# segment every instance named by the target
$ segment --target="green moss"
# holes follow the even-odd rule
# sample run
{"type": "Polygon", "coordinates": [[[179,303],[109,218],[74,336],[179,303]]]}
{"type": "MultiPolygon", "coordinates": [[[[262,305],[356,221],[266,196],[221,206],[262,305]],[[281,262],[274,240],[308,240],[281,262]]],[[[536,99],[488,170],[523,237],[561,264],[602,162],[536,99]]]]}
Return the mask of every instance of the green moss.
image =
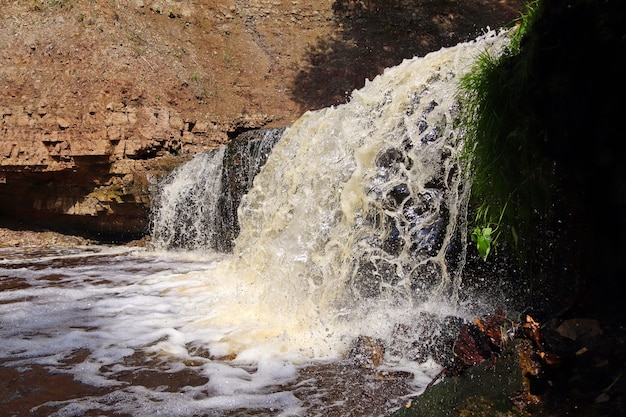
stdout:
{"type": "Polygon", "coordinates": [[[500,56],[482,55],[473,72],[462,81],[460,100],[467,132],[467,154],[473,180],[470,205],[478,220],[469,229],[482,232],[497,225],[500,236],[492,234],[491,246],[497,241],[498,256],[488,260],[494,268],[499,262],[508,265],[509,254],[516,254],[521,264],[513,268],[522,275],[515,283],[529,289],[528,294],[536,294],[537,307],[557,309],[556,300],[584,310],[598,309],[594,314],[612,314],[612,305],[619,305],[618,294],[611,290],[626,275],[626,266],[619,261],[626,251],[626,240],[618,237],[626,235],[626,166],[623,162],[626,158],[623,121],[626,80],[621,57],[626,56],[626,3],[622,0],[567,0],[552,2],[543,0],[529,4],[533,8],[522,20],[509,48],[500,56]]]}
{"type": "Polygon", "coordinates": [[[517,346],[522,346],[527,342],[516,342],[514,346],[510,347],[494,363],[484,362],[471,367],[459,376],[449,376],[427,389],[423,394],[408,402],[405,406],[392,413],[389,417],[508,417],[524,417],[529,415],[514,405],[510,399],[526,391],[525,379],[522,373],[517,346]]]}

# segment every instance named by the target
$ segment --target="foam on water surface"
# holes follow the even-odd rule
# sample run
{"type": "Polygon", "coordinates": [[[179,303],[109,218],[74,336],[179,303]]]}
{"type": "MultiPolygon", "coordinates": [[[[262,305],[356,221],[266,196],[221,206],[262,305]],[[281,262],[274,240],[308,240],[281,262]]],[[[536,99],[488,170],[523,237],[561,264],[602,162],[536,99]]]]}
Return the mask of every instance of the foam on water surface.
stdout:
{"type": "MultiPolygon", "coordinates": [[[[248,409],[252,416],[261,410],[272,415],[310,415],[311,409],[295,393],[310,383],[298,377],[299,369],[339,358],[341,351],[333,352],[334,358],[315,358],[310,350],[297,348],[294,341],[299,334],[276,334],[286,331],[284,323],[260,323],[257,315],[232,302],[239,297],[240,283],[220,270],[229,259],[224,254],[162,253],[136,249],[92,248],[50,251],[40,256],[20,250],[0,250],[0,274],[4,288],[0,293],[0,362],[2,366],[25,370],[41,364],[53,373],[68,373],[80,383],[101,389],[106,393],[38,404],[33,410],[40,415],[73,416],[93,409],[103,413],[123,413],[135,416],[170,415],[183,416],[208,415],[246,415],[248,409]],[[218,326],[210,319],[215,309],[233,315],[231,325],[218,326]],[[177,385],[171,378],[183,379],[177,385]]],[[[320,385],[318,395],[324,390],[320,385]]],[[[423,379],[429,379],[419,371],[423,379]]]]}

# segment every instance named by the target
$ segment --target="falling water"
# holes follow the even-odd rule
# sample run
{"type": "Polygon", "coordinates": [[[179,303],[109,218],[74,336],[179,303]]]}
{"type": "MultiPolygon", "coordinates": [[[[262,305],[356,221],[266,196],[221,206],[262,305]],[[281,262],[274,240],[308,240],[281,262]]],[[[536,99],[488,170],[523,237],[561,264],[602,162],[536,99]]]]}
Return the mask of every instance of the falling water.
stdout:
{"type": "MultiPolygon", "coordinates": [[[[294,125],[286,129],[240,205],[237,216],[241,231],[235,241],[233,260],[222,263],[223,273],[237,277],[236,288],[228,305],[213,309],[207,322],[226,326],[247,324],[251,343],[279,339],[278,351],[301,350],[312,356],[331,355],[361,333],[391,341],[400,329],[419,327],[424,312],[439,318],[461,314],[456,303],[465,253],[465,216],[467,187],[461,157],[463,132],[458,127],[457,87],[460,77],[468,71],[479,52],[501,47],[503,37],[490,34],[479,40],[402,62],[353,93],[348,104],[306,113],[294,125]]],[[[198,157],[167,179],[162,190],[157,232],[177,238],[180,233],[174,223],[161,218],[172,206],[177,208],[175,216],[193,238],[200,234],[223,241],[223,235],[210,227],[220,217],[216,195],[219,191],[223,156],[219,152],[198,157]],[[212,220],[204,231],[193,223],[190,229],[187,219],[208,218],[212,220]],[[187,191],[193,174],[200,178],[194,191],[187,191]]],[[[431,343],[432,334],[426,334],[421,344],[431,343]]]]}
{"type": "Polygon", "coordinates": [[[163,249],[184,249],[188,250],[211,249],[221,251],[231,251],[232,243],[239,230],[236,213],[242,195],[246,193],[252,185],[252,181],[267,159],[272,148],[282,135],[284,128],[276,128],[242,133],[227,145],[195,156],[191,161],[177,168],[160,183],[153,197],[154,208],[151,218],[151,234],[156,247],[163,249]]]}
{"type": "Polygon", "coordinates": [[[220,239],[219,232],[219,219],[216,215],[219,198],[222,188],[221,184],[222,162],[225,149],[224,147],[200,154],[177,169],[160,184],[158,193],[154,203],[156,208],[152,218],[152,237],[158,247],[166,249],[181,248],[193,249],[206,248],[216,248],[220,239]]]}
{"type": "MultiPolygon", "coordinates": [[[[255,289],[253,298],[258,305],[248,306],[263,320],[284,320],[288,334],[299,328],[335,329],[330,336],[321,331],[310,340],[331,340],[334,347],[361,333],[390,340],[397,329],[415,325],[424,309],[443,317],[455,310],[465,253],[465,213],[468,189],[464,175],[461,152],[463,133],[458,126],[457,87],[460,77],[468,71],[477,55],[486,49],[501,47],[501,37],[489,36],[477,43],[469,43],[438,51],[420,59],[405,60],[353,93],[348,104],[307,113],[285,132],[238,209],[241,232],[236,241],[232,268],[241,276],[248,276],[244,284],[255,289]]],[[[323,343],[311,342],[319,350],[323,343]]]]}
{"type": "Polygon", "coordinates": [[[152,224],[157,250],[96,248],[61,250],[39,253],[1,251],[0,272],[6,279],[0,292],[0,370],[18,378],[38,380],[69,374],[77,391],[60,399],[19,392],[2,405],[18,409],[28,397],[26,412],[37,415],[227,416],[236,415],[376,416],[402,404],[404,396],[419,393],[440,369],[441,353],[434,348],[446,321],[468,319],[475,313],[456,303],[464,258],[464,224],[467,190],[460,152],[463,136],[457,125],[458,107],[455,97],[458,81],[483,51],[502,48],[507,37],[490,33],[482,38],[409,60],[388,70],[353,93],[349,103],[305,114],[294,125],[272,136],[278,140],[271,151],[264,147],[255,169],[239,171],[230,179],[224,175],[231,163],[242,158],[222,148],[197,156],[161,183],[152,224]],[[375,370],[360,370],[345,364],[351,342],[360,335],[382,340],[386,348],[383,364],[375,370]],[[233,204],[220,199],[227,189],[248,190],[236,213],[240,233],[225,234],[224,225],[234,222],[233,204]],[[377,403],[363,403],[363,383],[377,403]]]}

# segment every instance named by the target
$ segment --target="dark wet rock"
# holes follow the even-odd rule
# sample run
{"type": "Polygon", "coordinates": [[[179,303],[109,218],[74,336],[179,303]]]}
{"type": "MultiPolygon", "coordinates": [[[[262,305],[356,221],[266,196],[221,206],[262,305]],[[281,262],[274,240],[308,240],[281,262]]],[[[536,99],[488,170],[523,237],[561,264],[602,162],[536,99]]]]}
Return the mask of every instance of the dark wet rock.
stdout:
{"type": "Polygon", "coordinates": [[[442,416],[487,417],[542,416],[566,416],[597,417],[626,415],[626,348],[626,326],[619,321],[605,322],[584,318],[557,320],[542,325],[528,316],[520,324],[508,319],[501,321],[502,316],[496,315],[463,325],[453,345],[454,359],[431,383],[423,394],[409,402],[389,417],[442,416]]]}
{"type": "Polygon", "coordinates": [[[373,367],[377,367],[382,364],[385,352],[385,344],[383,340],[366,336],[359,336],[351,342],[349,353],[349,358],[356,366],[368,368],[373,367]]]}
{"type": "Polygon", "coordinates": [[[521,416],[525,415],[522,409],[511,402],[511,398],[528,392],[528,383],[520,363],[527,349],[528,341],[522,341],[510,347],[495,364],[488,362],[483,362],[469,369],[464,375],[447,378],[433,386],[419,397],[408,402],[406,406],[393,413],[391,417],[407,417],[424,416],[433,417],[464,416],[521,416]]]}
{"type": "Polygon", "coordinates": [[[221,237],[217,249],[228,252],[232,249],[234,240],[239,233],[239,224],[237,216],[237,210],[242,198],[252,186],[254,178],[260,171],[270,154],[274,146],[283,135],[285,128],[274,128],[252,130],[242,133],[235,138],[227,145],[222,172],[222,191],[218,205],[220,220],[219,234],[221,237]]]}

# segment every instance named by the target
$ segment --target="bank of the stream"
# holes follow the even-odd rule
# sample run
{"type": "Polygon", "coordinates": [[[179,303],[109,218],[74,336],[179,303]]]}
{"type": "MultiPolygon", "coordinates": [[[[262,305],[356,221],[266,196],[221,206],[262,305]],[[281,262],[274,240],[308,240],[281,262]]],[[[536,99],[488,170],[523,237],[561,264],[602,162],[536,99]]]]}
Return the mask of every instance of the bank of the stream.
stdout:
{"type": "Polygon", "coordinates": [[[489,28],[508,26],[519,16],[525,0],[466,0],[462,1],[408,0],[390,2],[353,0],[275,1],[262,0],[226,1],[201,0],[192,2],[143,0],[135,1],[44,0],[29,2],[1,1],[0,32],[0,215],[18,220],[26,229],[40,227],[65,233],[108,234],[108,240],[133,238],[146,232],[150,182],[195,154],[227,142],[245,130],[288,126],[307,111],[344,103],[351,92],[386,69],[410,58],[472,39],[489,28]]]}
{"type": "MultiPolygon", "coordinates": [[[[531,342],[544,353],[534,354],[540,366],[528,370],[522,357],[514,367],[497,367],[479,376],[470,370],[466,376],[453,377],[416,400],[417,405],[397,415],[427,416],[614,416],[626,414],[626,357],[624,353],[626,316],[620,286],[626,272],[622,258],[625,251],[626,203],[623,190],[626,178],[623,161],[626,157],[621,119],[624,103],[614,98],[626,95],[626,88],[620,59],[626,52],[626,7],[622,1],[568,0],[556,2],[539,1],[518,49],[498,60],[482,57],[483,74],[470,81],[480,104],[476,118],[470,120],[475,137],[475,179],[471,204],[477,213],[473,258],[481,251],[482,261],[472,262],[466,270],[470,279],[483,270],[486,281],[510,290],[509,304],[517,306],[522,315],[531,314],[543,336],[531,342]],[[518,387],[510,390],[507,377],[520,378],[518,387]],[[521,401],[520,390],[532,395],[534,403],[521,401]],[[501,238],[495,252],[486,251],[502,231],[501,238]]],[[[479,342],[471,350],[482,367],[494,365],[480,359],[494,359],[496,364],[504,358],[487,356],[479,342]]]]}
{"type": "Polygon", "coordinates": [[[58,232],[42,230],[41,231],[29,230],[20,230],[16,227],[9,228],[5,227],[0,229],[0,247],[27,247],[72,246],[79,246],[91,244],[95,242],[79,236],[63,234],[58,232]]]}

